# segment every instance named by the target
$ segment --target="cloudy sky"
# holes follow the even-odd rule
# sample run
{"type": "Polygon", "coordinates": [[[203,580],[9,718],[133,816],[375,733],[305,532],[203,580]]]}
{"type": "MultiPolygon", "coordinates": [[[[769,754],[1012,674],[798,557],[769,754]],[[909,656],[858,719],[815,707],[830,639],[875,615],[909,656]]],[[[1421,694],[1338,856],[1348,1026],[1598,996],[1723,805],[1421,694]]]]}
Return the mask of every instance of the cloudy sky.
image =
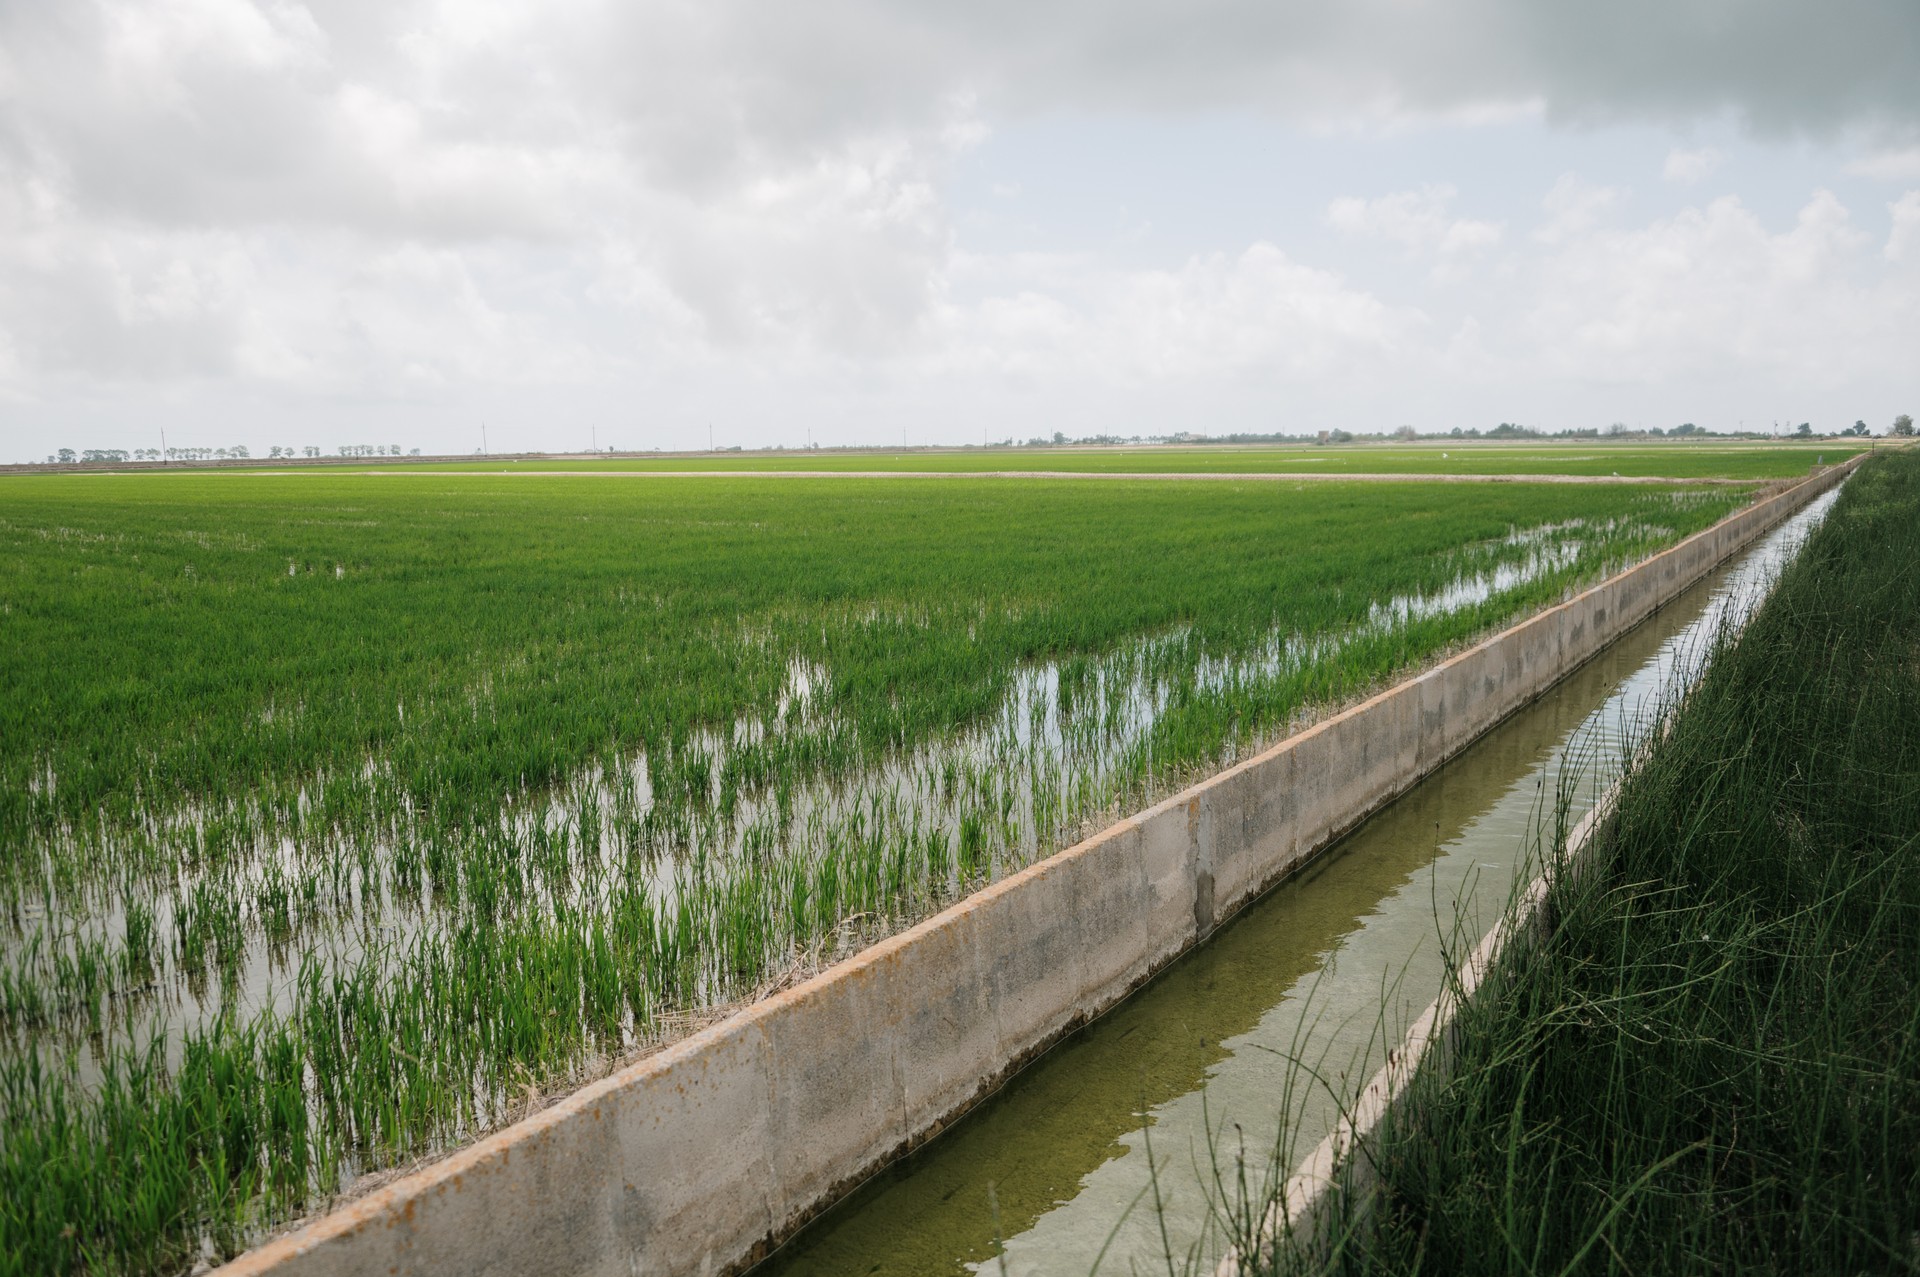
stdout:
{"type": "Polygon", "coordinates": [[[1438,429],[1515,420],[1542,426],[1846,424],[1920,410],[1920,11],[1914,0],[1346,0],[971,0],[760,0],[0,0],[0,460],[35,460],[58,448],[177,445],[394,443],[439,452],[513,448],[664,447],[961,442],[1052,434],[1438,429]]]}

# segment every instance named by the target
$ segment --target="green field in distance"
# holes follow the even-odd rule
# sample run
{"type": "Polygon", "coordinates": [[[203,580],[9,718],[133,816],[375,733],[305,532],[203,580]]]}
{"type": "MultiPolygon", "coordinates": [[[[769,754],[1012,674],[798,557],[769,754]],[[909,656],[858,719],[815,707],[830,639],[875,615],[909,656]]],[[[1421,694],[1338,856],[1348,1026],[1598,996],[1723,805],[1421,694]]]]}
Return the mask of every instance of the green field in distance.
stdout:
{"type": "Polygon", "coordinates": [[[1240,473],[1498,475],[1543,474],[1645,477],[1775,479],[1806,475],[1815,464],[1840,462],[1869,445],[1857,441],[1812,443],[1736,442],[1706,443],[1585,440],[1555,443],[1462,441],[1354,445],[1251,445],[992,448],[965,450],[789,450],[611,457],[593,456],[385,464],[421,469],[522,469],[639,471],[764,470],[981,472],[1014,471],[1117,473],[1240,473]]]}

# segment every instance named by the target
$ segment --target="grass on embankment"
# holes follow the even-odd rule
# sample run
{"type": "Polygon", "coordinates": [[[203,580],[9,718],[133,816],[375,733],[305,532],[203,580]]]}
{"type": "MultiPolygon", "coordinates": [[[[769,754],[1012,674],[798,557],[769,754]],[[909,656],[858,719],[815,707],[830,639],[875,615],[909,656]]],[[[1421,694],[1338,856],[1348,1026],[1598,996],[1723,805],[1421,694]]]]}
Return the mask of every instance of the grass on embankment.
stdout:
{"type": "Polygon", "coordinates": [[[1624,787],[1616,831],[1584,872],[1554,887],[1546,917],[1557,920],[1545,945],[1513,950],[1492,990],[1464,1011],[1450,1070],[1421,1075],[1374,1145],[1379,1188],[1368,1227],[1354,1229],[1331,1265],[1342,1272],[1888,1272],[1920,1269],[1920,456],[1899,454],[1865,466],[1739,642],[1720,656],[1663,741],[1624,787]]]}

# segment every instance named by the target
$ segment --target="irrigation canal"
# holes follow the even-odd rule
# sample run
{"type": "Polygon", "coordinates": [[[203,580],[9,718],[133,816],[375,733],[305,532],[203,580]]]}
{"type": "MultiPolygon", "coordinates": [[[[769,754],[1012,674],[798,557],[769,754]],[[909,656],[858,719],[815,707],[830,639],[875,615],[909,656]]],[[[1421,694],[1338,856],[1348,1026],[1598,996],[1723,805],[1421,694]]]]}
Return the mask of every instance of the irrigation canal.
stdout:
{"type": "Polygon", "coordinates": [[[1349,1095],[1377,1068],[1382,1050],[1441,987],[1444,948],[1469,944],[1492,926],[1521,868],[1557,818],[1575,821],[1618,774],[1626,744],[1704,656],[1717,629],[1745,618],[1837,494],[1829,493],[1663,609],[1247,909],[1127,1001],[1059,1045],[927,1146],[867,1182],[764,1263],[754,1277],[938,1277],[963,1273],[1010,1274],[1209,1272],[1224,1244],[1214,1219],[1218,1205],[1280,1176],[1324,1135],[1337,1113],[1330,1089],[1349,1095]]]}

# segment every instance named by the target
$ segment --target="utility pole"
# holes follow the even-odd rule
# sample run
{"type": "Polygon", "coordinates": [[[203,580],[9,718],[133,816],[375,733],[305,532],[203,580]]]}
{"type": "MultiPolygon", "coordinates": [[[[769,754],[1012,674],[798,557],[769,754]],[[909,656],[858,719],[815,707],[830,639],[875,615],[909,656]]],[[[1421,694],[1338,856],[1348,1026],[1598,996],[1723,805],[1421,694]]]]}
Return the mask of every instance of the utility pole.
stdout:
{"type": "Polygon", "coordinates": [[[163,465],[167,464],[167,447],[165,434],[163,425],[160,425],[160,432],[162,443],[161,457],[163,465]]]}
{"type": "Polygon", "coordinates": [[[717,450],[715,446],[713,428],[711,422],[709,422],[709,451],[712,452],[717,450]]]}
{"type": "Polygon", "coordinates": [[[597,453],[597,423],[590,426],[592,445],[592,451],[597,453]]]}
{"type": "Polygon", "coordinates": [[[490,451],[487,438],[484,420],[481,424],[483,439],[483,455],[490,455],[490,451]]]}

